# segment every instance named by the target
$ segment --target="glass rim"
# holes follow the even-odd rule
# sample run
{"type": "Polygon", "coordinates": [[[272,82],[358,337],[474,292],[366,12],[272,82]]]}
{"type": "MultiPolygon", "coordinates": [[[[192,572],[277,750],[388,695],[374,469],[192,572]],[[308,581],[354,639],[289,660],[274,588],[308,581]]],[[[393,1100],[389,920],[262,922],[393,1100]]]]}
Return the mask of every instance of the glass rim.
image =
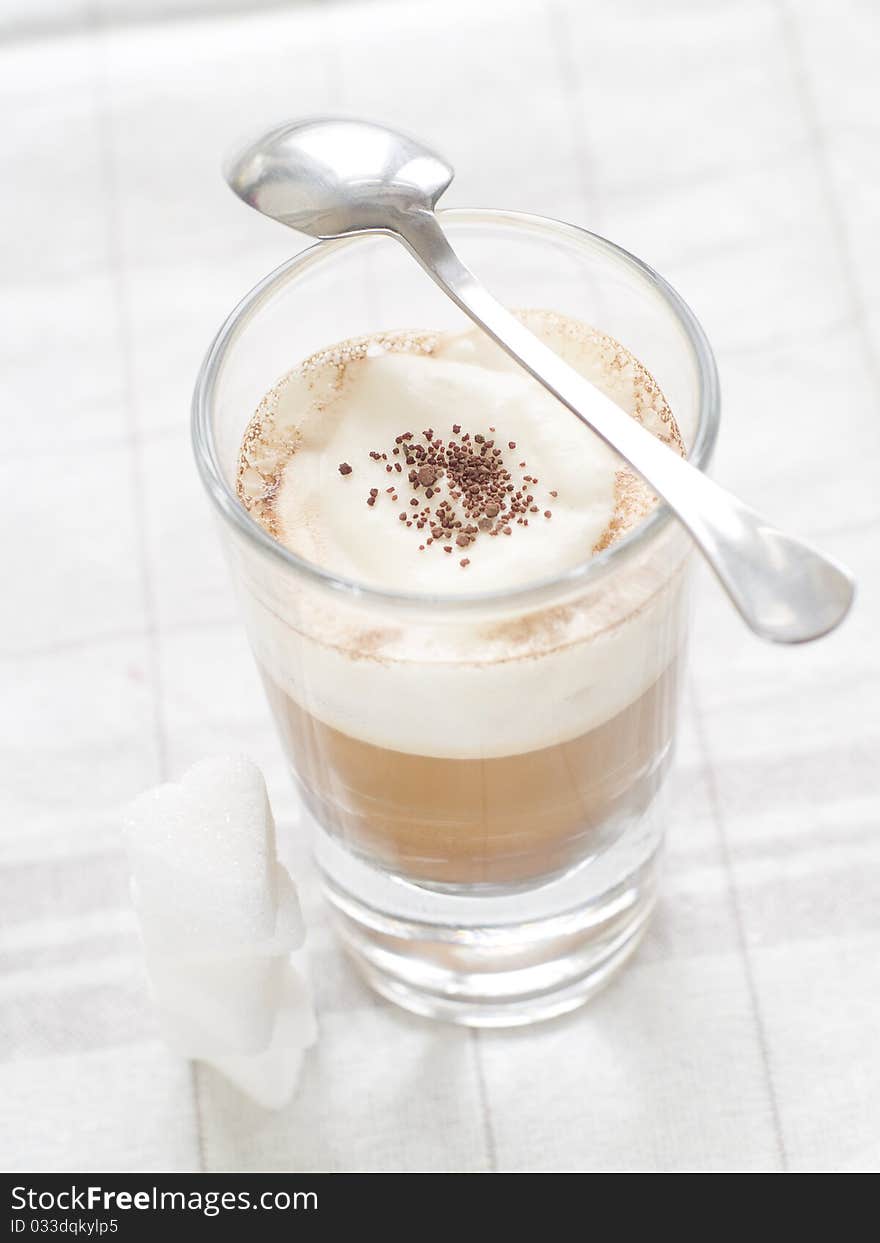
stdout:
{"type": "MultiPolygon", "coordinates": [[[[408,592],[377,587],[325,569],[300,557],[271,536],[246,510],[225,477],[216,446],[211,415],[224,361],[246,326],[279,289],[320,264],[329,262],[338,251],[380,234],[359,235],[311,244],[271,271],[242,298],[223,322],[208,350],[198,374],[192,400],[191,433],[196,464],[205,489],[224,520],[278,564],[317,585],[361,600],[412,608],[442,608],[456,613],[475,611],[490,604],[528,607],[543,603],[547,597],[587,586],[627,562],[675,519],[663,498],[646,518],[613,545],[560,573],[518,586],[462,595],[408,592]]],[[[659,273],[622,247],[586,229],[548,217],[508,210],[451,208],[437,213],[451,224],[514,226],[601,251],[641,278],[661,298],[681,328],[694,356],[699,386],[698,417],[695,437],[687,460],[704,472],[708,466],[716,443],[720,414],[720,393],[716,363],[705,332],[687,303],[659,273]]]]}

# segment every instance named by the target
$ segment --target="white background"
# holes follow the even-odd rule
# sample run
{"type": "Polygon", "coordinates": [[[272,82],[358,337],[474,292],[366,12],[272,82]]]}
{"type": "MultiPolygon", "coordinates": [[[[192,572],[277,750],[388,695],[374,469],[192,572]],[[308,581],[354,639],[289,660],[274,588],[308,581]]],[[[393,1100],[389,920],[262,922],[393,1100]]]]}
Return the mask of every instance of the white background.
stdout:
{"type": "Polygon", "coordinates": [[[616,0],[467,0],[276,4],[264,10],[224,3],[16,0],[0,17],[0,113],[4,121],[4,173],[0,204],[0,341],[4,451],[0,464],[3,552],[0,874],[0,1166],[8,1170],[866,1170],[880,1167],[880,642],[880,349],[877,10],[870,0],[616,0]],[[324,111],[357,113],[405,126],[450,155],[459,171],[448,204],[512,207],[566,218],[608,235],[663,271],[694,306],[717,350],[726,409],[715,475],[771,515],[845,560],[861,578],[857,610],[840,633],[804,650],[773,650],[748,635],[709,583],[703,586],[673,799],[666,896],[650,934],[630,969],[584,1011],[529,1031],[477,1034],[421,1022],[371,997],[332,943],[311,878],[304,879],[321,1034],[294,1101],[275,1116],[247,1104],[214,1074],[172,1058],[158,1040],[145,988],[120,846],[119,803],[211,752],[243,749],[264,767],[281,820],[298,816],[188,451],[188,400],[200,358],[221,317],[296,241],[240,206],[222,186],[218,164],[233,140],[279,118],[324,111]]]}

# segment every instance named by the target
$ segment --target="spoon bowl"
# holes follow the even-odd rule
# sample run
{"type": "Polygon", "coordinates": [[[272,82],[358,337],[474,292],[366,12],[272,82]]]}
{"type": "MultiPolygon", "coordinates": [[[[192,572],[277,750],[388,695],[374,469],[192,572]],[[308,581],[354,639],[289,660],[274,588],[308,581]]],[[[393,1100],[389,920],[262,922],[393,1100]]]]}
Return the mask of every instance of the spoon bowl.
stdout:
{"type": "Polygon", "coordinates": [[[296,230],[324,241],[356,232],[391,232],[389,225],[414,212],[433,210],[437,200],[453,179],[454,170],[446,161],[413,139],[389,129],[363,121],[334,118],[319,118],[282,125],[242,149],[227,163],[226,179],[237,195],[256,210],[296,230]]]}

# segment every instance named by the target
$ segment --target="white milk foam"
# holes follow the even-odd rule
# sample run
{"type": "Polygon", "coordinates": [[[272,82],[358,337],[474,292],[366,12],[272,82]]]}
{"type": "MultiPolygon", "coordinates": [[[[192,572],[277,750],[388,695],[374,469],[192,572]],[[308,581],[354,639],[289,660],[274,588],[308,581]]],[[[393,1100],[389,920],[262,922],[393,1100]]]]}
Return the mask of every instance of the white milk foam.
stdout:
{"type": "MultiPolygon", "coordinates": [[[[576,567],[636,525],[657,502],[651,491],[605,445],[477,329],[457,334],[395,333],[348,341],[314,356],[289,373],[263,400],[243,438],[237,488],[243,505],[272,535],[302,558],[373,588],[451,598],[526,585],[576,567]],[[499,515],[487,530],[465,514],[448,473],[438,479],[433,498],[409,481],[411,445],[431,449],[426,428],[445,443],[492,439],[495,458],[522,496],[521,513],[499,515]],[[446,498],[463,527],[431,540],[438,505],[446,498]],[[455,535],[470,529],[472,541],[461,547],[455,535]]],[[[617,574],[606,604],[592,602],[587,622],[574,611],[531,615],[527,625],[474,623],[431,633],[402,614],[389,624],[389,609],[359,628],[332,611],[314,625],[304,624],[300,601],[287,612],[276,596],[270,609],[252,597],[251,635],[259,660],[282,690],[324,723],[373,744],[415,754],[468,758],[516,753],[567,740],[601,724],[634,701],[667,667],[677,647],[680,575],[668,564],[623,583],[617,574]]],[[[683,451],[676,423],[657,384],[632,355],[609,337],[556,313],[531,311],[521,315],[530,328],[605,394],[665,442],[683,451]]]]}

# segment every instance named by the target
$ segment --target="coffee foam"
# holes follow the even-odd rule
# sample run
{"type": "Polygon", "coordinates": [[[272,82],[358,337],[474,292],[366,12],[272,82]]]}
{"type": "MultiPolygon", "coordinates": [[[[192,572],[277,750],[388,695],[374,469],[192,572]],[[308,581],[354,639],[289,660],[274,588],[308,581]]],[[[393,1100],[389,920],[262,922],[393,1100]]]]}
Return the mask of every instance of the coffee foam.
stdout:
{"type": "MultiPolygon", "coordinates": [[[[657,504],[652,492],[606,446],[477,330],[458,334],[394,333],[349,341],[315,355],[289,373],[264,399],[244,435],[237,486],[242,503],[275,538],[309,561],[373,587],[451,597],[521,586],[571,568],[618,540],[657,504]],[[538,512],[525,508],[526,525],[509,520],[510,535],[480,531],[470,546],[444,553],[445,540],[428,544],[430,527],[407,526],[397,515],[425,505],[424,490],[409,485],[407,464],[397,473],[392,447],[404,431],[425,446],[424,428],[447,441],[453,427],[494,440],[518,490],[529,488],[538,512]],[[339,474],[342,461],[352,465],[351,474],[339,474]],[[384,489],[395,486],[398,504],[384,489]]],[[[453,758],[508,755],[565,741],[601,724],[635,701],[667,668],[680,644],[683,546],[679,540],[674,558],[609,576],[607,588],[585,605],[451,625],[398,617],[387,609],[371,615],[304,603],[303,592],[264,579],[247,594],[252,644],[268,676],[308,712],[344,733],[392,750],[453,758]]],[[[573,320],[548,312],[527,312],[523,321],[582,374],[659,438],[683,451],[677,426],[657,384],[636,359],[614,340],[573,320]]]]}
{"type": "MultiPolygon", "coordinates": [[[[333,573],[382,589],[455,596],[512,588],[566,571],[613,542],[640,520],[657,501],[647,486],[621,463],[620,458],[482,333],[475,330],[442,336],[399,332],[351,341],[317,355],[287,375],[265,399],[245,435],[238,479],[239,499],[276,538],[301,557],[333,573]],[[418,515],[450,495],[450,480],[438,480],[432,506],[406,478],[410,470],[396,438],[411,431],[416,445],[425,446],[428,427],[445,442],[479,434],[494,441],[494,451],[517,491],[531,498],[524,512],[508,522],[512,532],[482,533],[462,551],[452,539],[433,540],[430,525],[417,526],[418,515]],[[339,474],[340,463],[351,464],[351,473],[339,474]]],[[[658,387],[637,361],[615,341],[575,321],[550,313],[531,312],[523,317],[530,328],[600,390],[661,438],[681,447],[677,427],[658,387]]],[[[458,519],[468,525],[461,504],[452,503],[458,519]]]]}

